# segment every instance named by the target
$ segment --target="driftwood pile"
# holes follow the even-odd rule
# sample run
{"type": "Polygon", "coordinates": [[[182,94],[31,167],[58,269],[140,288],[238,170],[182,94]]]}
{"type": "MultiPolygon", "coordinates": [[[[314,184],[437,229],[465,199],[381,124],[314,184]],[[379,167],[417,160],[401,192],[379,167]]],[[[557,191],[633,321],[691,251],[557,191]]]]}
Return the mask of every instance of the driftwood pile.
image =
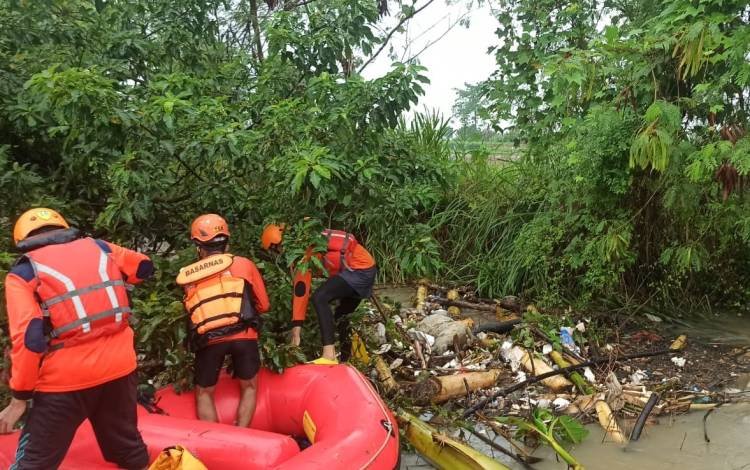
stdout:
{"type": "MultiPolygon", "coordinates": [[[[667,348],[623,355],[617,346],[586,341],[585,322],[579,322],[554,337],[525,319],[532,314],[537,318],[540,314],[533,305],[523,305],[518,298],[492,299],[477,298],[469,289],[452,289],[424,282],[417,286],[412,305],[395,307],[373,297],[377,322],[366,339],[369,346],[364,358],[355,351],[355,356],[366,360],[372,367],[373,377],[396,408],[404,427],[413,431],[405,433],[416,449],[438,467],[449,468],[449,463],[434,459],[435,449],[429,449],[427,442],[452,448],[451,459],[477,458],[457,449],[466,449],[466,443],[458,444],[403,409],[442,417],[442,424],[483,423],[497,433],[501,433],[515,449],[500,449],[522,462],[532,462],[531,450],[512,440],[512,430],[492,419],[500,416],[528,416],[533,408],[546,408],[557,414],[571,415],[583,422],[598,422],[606,434],[606,440],[620,444],[639,439],[644,426],[660,415],[699,409],[706,410],[718,405],[715,397],[702,390],[689,391],[670,389],[668,380],[650,381],[646,372],[624,365],[638,358],[671,354],[673,363],[686,345],[686,336],[680,336],[667,348]],[[524,342],[518,339],[522,328],[526,334],[524,342]]],[[[505,468],[500,465],[494,467],[485,463],[473,468],[505,468]]]]}

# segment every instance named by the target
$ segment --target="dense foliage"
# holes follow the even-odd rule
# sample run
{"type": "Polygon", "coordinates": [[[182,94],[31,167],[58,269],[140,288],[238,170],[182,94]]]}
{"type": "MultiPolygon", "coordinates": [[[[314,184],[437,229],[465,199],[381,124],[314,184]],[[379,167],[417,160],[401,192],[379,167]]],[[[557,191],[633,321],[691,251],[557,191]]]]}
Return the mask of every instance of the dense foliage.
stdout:
{"type": "Polygon", "coordinates": [[[702,300],[725,305],[747,305],[750,270],[750,201],[741,188],[750,170],[750,138],[747,133],[750,104],[750,8],[746,2],[718,0],[608,1],[516,1],[499,2],[496,11],[499,21],[496,72],[482,85],[484,98],[491,103],[484,108],[497,128],[510,127],[526,146],[523,159],[489,176],[487,172],[466,180],[452,200],[450,220],[455,227],[472,225],[475,235],[463,241],[448,236],[454,257],[476,260],[463,268],[479,275],[478,281],[494,293],[524,291],[559,302],[565,299],[599,300],[605,297],[665,303],[702,300]]]}
{"type": "MultiPolygon", "coordinates": [[[[257,1],[183,0],[104,1],[68,0],[22,2],[0,0],[0,189],[6,197],[0,211],[2,262],[6,269],[13,260],[9,237],[13,221],[25,208],[35,205],[53,206],[86,232],[147,251],[158,261],[159,276],[136,295],[141,353],[169,365],[183,363],[180,293],[173,282],[178,267],[195,259],[187,237],[189,222],[199,213],[218,212],[230,221],[233,251],[258,260],[260,230],[266,221],[298,221],[309,215],[314,221],[288,238],[289,253],[301,247],[310,231],[323,225],[353,230],[377,255],[383,275],[396,280],[433,271],[440,265],[430,227],[423,222],[441,195],[441,186],[451,175],[444,143],[448,128],[432,118],[406,126],[399,116],[417,100],[427,79],[418,65],[395,64],[383,77],[367,81],[354,70],[385,38],[378,28],[383,2],[347,0],[256,5],[257,1]]],[[[285,261],[261,263],[275,306],[266,336],[268,351],[279,351],[273,345],[288,324],[291,292],[285,261]]],[[[408,6],[390,9],[403,18],[414,13],[408,6]]]]}
{"type": "MultiPolygon", "coordinates": [[[[47,205],[58,209],[85,232],[149,252],[159,265],[158,277],[136,294],[140,353],[159,368],[168,365],[164,381],[185,372],[183,310],[173,276],[196,255],[187,238],[187,225],[196,214],[218,211],[231,222],[233,251],[259,260],[275,306],[263,336],[267,362],[281,368],[289,358],[284,343],[290,308],[289,265],[323,225],[352,230],[377,257],[381,280],[403,281],[427,275],[476,285],[484,295],[522,294],[554,303],[599,301],[603,299],[661,303],[701,299],[728,305],[748,302],[750,273],[750,205],[742,187],[750,168],[750,139],[747,135],[750,88],[750,10],[746,2],[729,0],[595,1],[509,0],[492,4],[498,20],[497,71],[485,82],[462,89],[454,110],[463,128],[451,142],[448,121],[430,114],[402,117],[423,92],[427,72],[416,64],[395,63],[383,77],[367,80],[360,73],[393,34],[386,26],[390,9],[398,25],[421,9],[413,2],[366,0],[269,1],[175,0],[0,0],[0,189],[6,197],[0,209],[0,231],[9,235],[14,218],[30,205],[47,205]],[[292,222],[286,258],[274,259],[259,254],[258,235],[268,221],[292,222]],[[516,142],[512,153],[500,139],[516,142]]],[[[16,257],[8,237],[0,237],[0,266],[6,270],[16,257]]]]}

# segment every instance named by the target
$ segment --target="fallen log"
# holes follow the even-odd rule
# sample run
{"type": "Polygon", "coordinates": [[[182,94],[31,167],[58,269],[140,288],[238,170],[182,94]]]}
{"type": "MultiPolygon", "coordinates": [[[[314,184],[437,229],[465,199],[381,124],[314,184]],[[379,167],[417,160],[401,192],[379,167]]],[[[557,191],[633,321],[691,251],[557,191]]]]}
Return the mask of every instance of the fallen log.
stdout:
{"type": "Polygon", "coordinates": [[[412,390],[412,394],[416,402],[421,403],[441,403],[456,398],[465,396],[470,392],[486,388],[493,386],[502,373],[501,369],[492,369],[492,370],[481,372],[470,372],[444,376],[435,377],[431,377],[417,384],[412,390]]]}
{"type": "Polygon", "coordinates": [[[507,310],[503,308],[501,304],[491,304],[473,303],[460,300],[453,300],[436,296],[429,296],[427,300],[448,307],[452,306],[469,309],[480,311],[485,311],[494,313],[498,315],[506,314],[507,310]]]}
{"type": "Polygon", "coordinates": [[[505,396],[515,391],[526,387],[532,384],[553,376],[595,365],[608,363],[612,364],[618,361],[648,357],[675,353],[677,352],[669,349],[663,349],[654,351],[602,358],[587,361],[574,365],[538,375],[503,389],[484,399],[464,411],[462,417],[467,418],[493,401],[500,397],[505,396]]]}
{"type": "Polygon", "coordinates": [[[456,290],[458,293],[466,296],[465,300],[472,303],[479,304],[499,305],[505,309],[520,313],[524,309],[519,299],[511,296],[503,299],[491,299],[481,298],[474,295],[474,290],[465,286],[456,288],[452,288],[438,285],[433,283],[426,283],[427,287],[432,290],[446,293],[452,290],[456,290]]]}
{"type": "Polygon", "coordinates": [[[506,466],[467,445],[440,433],[436,429],[412,415],[399,410],[397,416],[407,439],[417,452],[421,455],[436,468],[450,470],[454,469],[489,470],[510,470],[506,466]]]}

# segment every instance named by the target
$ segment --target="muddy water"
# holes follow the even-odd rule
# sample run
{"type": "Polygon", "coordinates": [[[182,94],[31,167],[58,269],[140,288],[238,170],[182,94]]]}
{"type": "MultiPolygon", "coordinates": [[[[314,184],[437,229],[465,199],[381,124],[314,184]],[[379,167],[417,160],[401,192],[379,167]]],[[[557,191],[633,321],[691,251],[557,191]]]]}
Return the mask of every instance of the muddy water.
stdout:
{"type": "MultiPolygon", "coordinates": [[[[723,406],[713,411],[706,420],[706,432],[710,442],[706,442],[704,435],[704,411],[670,417],[660,417],[657,425],[650,425],[645,428],[639,441],[631,443],[624,447],[603,441],[603,432],[598,425],[588,426],[590,433],[585,441],[570,451],[588,470],[710,470],[729,470],[750,469],[750,402],[723,406]]],[[[692,320],[688,323],[673,326],[675,332],[687,333],[688,337],[706,342],[744,346],[750,345],[750,316],[726,315],[692,320]]],[[[554,453],[548,447],[540,447],[534,455],[544,459],[531,467],[540,470],[562,470],[567,468],[566,464],[557,460],[554,453]]],[[[405,306],[410,306],[414,295],[414,288],[389,288],[376,290],[380,297],[389,297],[405,306]]],[[[471,445],[516,470],[524,469],[476,439],[468,439],[471,445]]],[[[402,458],[402,470],[428,469],[433,468],[415,453],[405,453],[402,458]]],[[[740,389],[750,389],[749,377],[739,377],[733,387],[740,389]]],[[[505,444],[498,438],[498,444],[505,444]]]]}
{"type": "MultiPolygon", "coordinates": [[[[590,426],[590,435],[581,445],[572,449],[572,453],[587,469],[628,470],[656,470],[679,469],[683,470],[722,469],[750,469],[750,404],[736,404],[718,408],[707,418],[706,427],[709,443],[704,440],[703,416],[706,412],[698,412],[667,418],[660,418],[660,424],[646,428],[640,440],[623,448],[615,444],[602,443],[603,433],[599,427],[590,426]]],[[[533,467],[541,470],[566,469],[565,463],[557,463],[549,449],[540,449],[536,455],[546,458],[542,461],[533,467]]]]}

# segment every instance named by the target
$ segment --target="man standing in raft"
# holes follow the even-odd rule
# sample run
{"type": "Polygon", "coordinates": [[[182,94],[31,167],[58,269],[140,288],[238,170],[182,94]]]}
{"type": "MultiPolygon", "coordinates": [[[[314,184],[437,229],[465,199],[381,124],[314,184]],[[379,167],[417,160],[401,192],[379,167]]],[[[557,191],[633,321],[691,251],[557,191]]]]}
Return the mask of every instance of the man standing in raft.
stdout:
{"type": "Polygon", "coordinates": [[[80,424],[86,419],[90,421],[104,458],[122,468],[138,470],[148,467],[148,454],[137,427],[136,388],[137,384],[134,334],[128,322],[131,311],[125,283],[136,284],[153,275],[154,267],[147,256],[105,241],[82,237],[55,211],[43,208],[30,209],[17,220],[13,234],[16,246],[23,254],[8,273],[5,283],[7,309],[12,345],[11,403],[0,413],[0,433],[9,433],[27,408],[27,400],[34,399],[19,440],[14,469],[54,469],[60,465],[80,424]]]}
{"type": "MultiPolygon", "coordinates": [[[[336,356],[334,330],[334,315],[329,304],[335,300],[339,301],[335,314],[335,319],[339,321],[338,333],[341,344],[341,361],[347,361],[351,352],[351,336],[349,315],[355,311],[361,300],[371,295],[377,272],[376,263],[370,254],[356,239],[352,234],[343,231],[327,229],[322,232],[327,241],[327,251],[322,260],[329,277],[312,295],[313,304],[317,313],[323,347],[322,357],[314,362],[321,363],[336,363],[336,356]]],[[[295,346],[300,344],[301,328],[305,318],[310,291],[312,272],[308,270],[303,273],[296,270],[293,281],[292,342],[295,346]]],[[[261,238],[262,249],[280,252],[283,235],[283,225],[269,224],[264,228],[261,238]]]]}
{"type": "Polygon", "coordinates": [[[207,421],[219,422],[214,402],[214,391],[226,355],[231,355],[235,378],[239,379],[241,394],[235,423],[241,427],[248,427],[256,408],[257,376],[260,366],[259,350],[257,342],[260,319],[258,314],[267,312],[270,306],[263,280],[255,264],[249,259],[227,253],[228,243],[230,235],[226,221],[216,214],[205,214],[195,219],[191,226],[191,239],[195,243],[200,260],[180,270],[176,282],[184,288],[185,294],[183,302],[189,316],[191,346],[196,351],[194,370],[196,390],[196,406],[199,419],[207,421]]]}

